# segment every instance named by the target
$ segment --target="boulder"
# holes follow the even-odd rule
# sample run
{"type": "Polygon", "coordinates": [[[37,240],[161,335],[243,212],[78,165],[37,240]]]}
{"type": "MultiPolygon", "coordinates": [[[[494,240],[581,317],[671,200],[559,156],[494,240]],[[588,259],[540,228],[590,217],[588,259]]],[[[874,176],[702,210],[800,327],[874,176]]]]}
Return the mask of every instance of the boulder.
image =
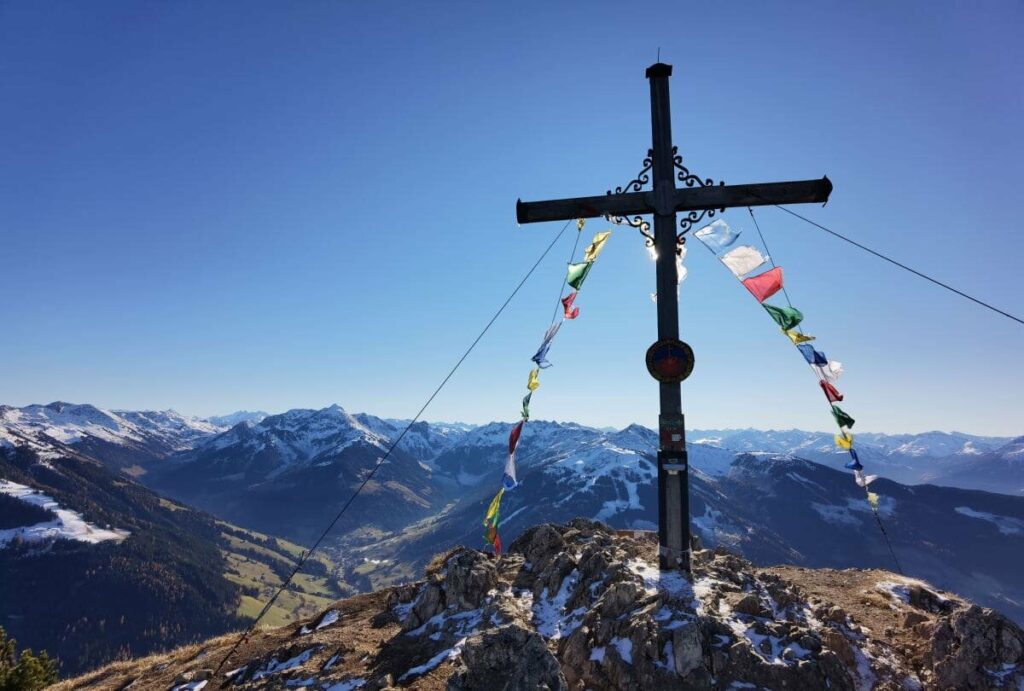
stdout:
{"type": "Polygon", "coordinates": [[[447,688],[451,691],[466,691],[484,689],[496,691],[568,691],[568,685],[555,656],[549,651],[543,638],[535,632],[515,623],[469,637],[463,649],[461,660],[455,672],[449,679],[447,688]]]}

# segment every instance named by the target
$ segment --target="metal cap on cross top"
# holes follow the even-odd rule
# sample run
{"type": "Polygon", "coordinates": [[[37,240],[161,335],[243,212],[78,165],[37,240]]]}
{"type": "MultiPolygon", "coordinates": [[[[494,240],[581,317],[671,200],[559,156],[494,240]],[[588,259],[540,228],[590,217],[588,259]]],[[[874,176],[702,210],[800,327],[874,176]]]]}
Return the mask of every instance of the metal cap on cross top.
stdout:
{"type": "Polygon", "coordinates": [[[680,383],[692,371],[693,353],[679,338],[678,283],[675,256],[685,234],[702,219],[729,208],[802,203],[825,203],[833,188],[828,178],[800,181],[727,185],[693,175],[685,166],[672,143],[668,81],[673,67],[660,61],[647,68],[645,75],[650,81],[652,141],[642,172],[624,186],[600,195],[533,202],[517,200],[516,213],[519,224],[606,216],[637,228],[656,251],[656,273],[658,340],[649,353],[648,367],[658,381],[660,403],[658,489],[659,567],[690,572],[689,469],[686,456],[684,419],[682,415],[680,383]],[[650,225],[639,217],[643,215],[653,215],[654,235],[649,234],[650,225]],[[684,213],[677,229],[676,213],[684,213]],[[642,190],[649,180],[653,189],[642,190]],[[684,184],[677,189],[676,180],[684,184]]]}

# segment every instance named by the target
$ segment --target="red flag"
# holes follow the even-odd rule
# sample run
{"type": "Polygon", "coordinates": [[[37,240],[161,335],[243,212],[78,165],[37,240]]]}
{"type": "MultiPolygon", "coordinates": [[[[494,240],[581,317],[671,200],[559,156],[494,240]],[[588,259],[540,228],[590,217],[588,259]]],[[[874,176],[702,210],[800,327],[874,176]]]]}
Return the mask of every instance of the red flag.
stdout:
{"type": "Polygon", "coordinates": [[[495,556],[501,556],[502,550],[502,545],[501,540],[499,536],[496,531],[494,535],[493,546],[495,556]]]}
{"type": "Polygon", "coordinates": [[[834,403],[843,400],[843,395],[830,383],[824,380],[819,380],[819,383],[829,402],[834,403]]]}
{"type": "Polygon", "coordinates": [[[579,314],[579,307],[574,307],[573,303],[577,295],[575,290],[561,300],[564,308],[565,319],[575,319],[579,314]]]}
{"type": "Polygon", "coordinates": [[[783,285],[782,267],[776,267],[770,270],[742,281],[744,285],[759,302],[762,302],[769,297],[773,295],[781,289],[783,285]]]}
{"type": "Polygon", "coordinates": [[[525,420],[521,420],[511,429],[509,440],[509,453],[510,455],[514,454],[520,437],[525,420]]]}

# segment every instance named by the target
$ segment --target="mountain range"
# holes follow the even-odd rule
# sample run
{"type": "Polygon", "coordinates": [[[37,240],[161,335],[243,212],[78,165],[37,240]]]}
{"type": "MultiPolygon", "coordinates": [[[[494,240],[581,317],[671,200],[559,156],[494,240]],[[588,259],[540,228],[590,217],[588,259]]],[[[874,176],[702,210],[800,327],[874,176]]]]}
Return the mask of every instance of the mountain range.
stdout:
{"type": "MultiPolygon", "coordinates": [[[[899,570],[962,593],[1024,622],[1024,459],[1024,440],[937,432],[915,435],[858,434],[858,448],[867,470],[882,476],[871,488],[881,494],[880,525],[832,447],[831,435],[806,431],[698,430],[688,433],[692,472],[691,499],[694,533],[707,546],[725,546],[759,563],[785,563],[813,567],[875,567],[899,570]]],[[[159,514],[163,526],[185,516],[203,526],[174,524],[179,537],[202,536],[204,554],[221,554],[199,580],[236,578],[253,571],[226,557],[237,534],[310,545],[408,425],[408,421],[350,413],[339,407],[292,410],[282,414],[240,413],[207,420],[163,412],[106,411],[89,405],[54,404],[0,409],[0,478],[42,492],[99,529],[130,533],[88,549],[130,550],[154,529],[134,519],[130,502],[173,508],[159,514]],[[72,493],[43,472],[48,467],[87,466],[93,480],[72,493]],[[107,500],[113,487],[132,495],[115,506],[107,500]]],[[[475,425],[416,422],[333,530],[317,573],[320,588],[367,590],[412,579],[433,555],[456,544],[481,546],[483,512],[500,483],[510,423],[475,425]]],[[[521,486],[504,495],[501,530],[506,545],[529,526],[584,516],[622,529],[656,529],[656,433],[637,424],[618,431],[534,419],[526,426],[517,454],[521,486]]],[[[259,597],[224,591],[213,609],[226,615],[179,630],[209,634],[232,625],[228,615],[245,616],[259,597]]],[[[19,530],[53,520],[12,492],[0,507],[0,529],[19,530]]],[[[0,559],[22,562],[17,595],[37,570],[56,570],[37,559],[38,546],[23,552],[0,546],[0,559]]],[[[27,643],[56,650],[42,630],[11,620],[4,625],[27,643]]],[[[77,650],[78,640],[56,651],[80,669],[110,657],[77,650]]],[[[57,532],[46,554],[59,554],[68,541],[57,532]]],[[[132,641],[134,652],[145,652],[145,642],[132,641]]]]}

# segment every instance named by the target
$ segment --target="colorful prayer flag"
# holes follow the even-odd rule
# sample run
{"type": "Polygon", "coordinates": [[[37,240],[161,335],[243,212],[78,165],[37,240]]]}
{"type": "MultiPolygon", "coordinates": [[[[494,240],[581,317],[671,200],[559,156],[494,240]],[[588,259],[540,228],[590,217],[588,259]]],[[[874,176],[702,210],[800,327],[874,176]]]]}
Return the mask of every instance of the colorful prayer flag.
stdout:
{"type": "Polygon", "coordinates": [[[853,435],[843,431],[841,434],[836,434],[834,438],[837,446],[845,450],[850,450],[853,444],[853,435]]]}
{"type": "Polygon", "coordinates": [[[858,455],[855,449],[851,447],[848,451],[850,455],[852,460],[846,463],[845,466],[846,468],[851,469],[857,471],[863,470],[863,466],[860,464],[858,455]]]}
{"type": "Polygon", "coordinates": [[[487,511],[483,523],[487,530],[484,537],[493,546],[495,554],[500,556],[501,552],[501,542],[497,530],[500,519],[500,503],[505,489],[501,488],[492,500],[487,511]]]}
{"type": "Polygon", "coordinates": [[[561,302],[563,306],[565,319],[573,320],[579,315],[580,307],[572,305],[578,293],[574,291],[562,299],[561,302]]]}
{"type": "Polygon", "coordinates": [[[807,335],[791,330],[782,329],[783,333],[792,341],[795,346],[805,342],[815,340],[815,337],[807,335]]]}
{"type": "Polygon", "coordinates": [[[583,259],[586,262],[593,262],[598,258],[612,232],[611,230],[596,233],[590,245],[584,250],[583,259]]]}
{"type": "Polygon", "coordinates": [[[589,272],[594,262],[586,262],[571,264],[568,265],[567,276],[566,282],[574,289],[578,291],[581,287],[589,272]]]}
{"type": "Polygon", "coordinates": [[[855,480],[858,485],[862,487],[867,487],[873,482],[878,479],[878,475],[864,475],[859,469],[854,471],[855,480]]]}
{"type": "Polygon", "coordinates": [[[584,227],[586,222],[584,218],[579,218],[576,223],[578,232],[581,231],[584,227]]]}
{"type": "Polygon", "coordinates": [[[836,382],[839,377],[843,372],[843,368],[841,363],[834,361],[830,361],[825,365],[810,365],[812,369],[817,375],[820,380],[826,380],[830,382],[836,382]]]}
{"type": "Polygon", "coordinates": [[[527,388],[532,392],[540,387],[539,376],[539,368],[535,368],[530,371],[528,381],[527,388]]]}
{"type": "Polygon", "coordinates": [[[532,397],[532,390],[526,395],[525,395],[522,401],[522,408],[521,415],[523,419],[529,419],[530,415],[529,405],[532,397]]]}
{"type": "Polygon", "coordinates": [[[814,365],[827,365],[828,360],[824,353],[817,351],[811,346],[807,344],[799,344],[796,346],[809,364],[814,365]]]}
{"type": "Polygon", "coordinates": [[[513,426],[510,432],[509,443],[509,454],[515,453],[524,425],[524,421],[521,420],[513,426]]]}
{"type": "Polygon", "coordinates": [[[851,428],[854,426],[855,420],[845,412],[837,405],[833,404],[831,407],[833,416],[840,427],[846,427],[851,428]]]}
{"type": "Polygon", "coordinates": [[[787,331],[792,329],[800,323],[803,319],[803,315],[798,309],[791,307],[777,307],[767,304],[762,304],[762,306],[782,329],[787,331]]]}
{"type": "Polygon", "coordinates": [[[516,476],[515,461],[515,452],[510,452],[508,456],[502,480],[504,489],[510,490],[515,488],[518,484],[516,476]]]}
{"type": "Polygon", "coordinates": [[[819,379],[819,384],[825,394],[828,401],[832,403],[843,400],[843,396],[834,386],[824,379],[819,379]]]}
{"type": "Polygon", "coordinates": [[[561,320],[549,326],[544,335],[542,343],[535,355],[530,359],[534,362],[542,369],[552,366],[546,359],[549,350],[553,339],[562,325],[561,320]]]}
{"type": "Polygon", "coordinates": [[[879,496],[875,493],[871,492],[867,492],[867,500],[872,509],[877,510],[879,506],[879,496]]]}
{"type": "Polygon", "coordinates": [[[758,275],[743,280],[742,283],[757,300],[761,302],[778,292],[783,287],[783,280],[782,267],[776,267],[758,275]]]}
{"type": "Polygon", "coordinates": [[[728,267],[737,278],[742,278],[742,276],[753,271],[765,263],[767,261],[755,247],[743,245],[735,248],[720,257],[720,261],[728,267]]]}
{"type": "Polygon", "coordinates": [[[724,220],[717,220],[709,225],[695,232],[695,236],[706,246],[716,253],[731,245],[740,236],[740,231],[733,231],[724,220]]]}

